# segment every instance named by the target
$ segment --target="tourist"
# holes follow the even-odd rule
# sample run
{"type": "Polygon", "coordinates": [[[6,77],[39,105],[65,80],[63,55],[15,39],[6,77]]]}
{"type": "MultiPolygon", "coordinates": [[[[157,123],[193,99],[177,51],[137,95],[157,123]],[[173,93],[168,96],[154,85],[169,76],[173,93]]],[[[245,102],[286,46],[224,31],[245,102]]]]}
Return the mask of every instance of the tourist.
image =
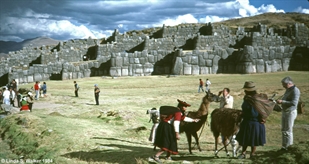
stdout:
{"type": "Polygon", "coordinates": [[[6,86],[4,87],[4,91],[2,95],[3,97],[3,104],[5,104],[10,105],[11,104],[10,101],[10,92],[6,86]]]}
{"type": "Polygon", "coordinates": [[[47,91],[47,86],[46,82],[43,82],[42,90],[43,92],[43,97],[44,97],[48,96],[46,95],[47,91]]]}
{"type": "MultiPolygon", "coordinates": [[[[220,98],[220,108],[233,108],[233,96],[230,95],[230,89],[228,88],[224,88],[223,90],[218,93],[218,95],[219,97],[222,93],[222,96],[220,98]]],[[[224,141],[224,136],[222,135],[221,134],[222,142],[224,141]]],[[[231,136],[235,138],[235,135],[231,136]]]]}
{"type": "Polygon", "coordinates": [[[78,94],[79,86],[76,81],[74,81],[75,95],[75,97],[78,97],[78,94]]]}
{"type": "Polygon", "coordinates": [[[277,101],[278,104],[281,104],[282,108],[281,133],[282,131],[282,146],[281,150],[285,151],[289,149],[287,148],[293,144],[293,130],[294,122],[297,116],[297,107],[300,96],[300,91],[294,84],[291,78],[290,77],[286,77],[281,80],[282,85],[286,90],[282,98],[278,100],[277,101]]]}
{"type": "Polygon", "coordinates": [[[9,95],[10,101],[10,106],[11,104],[14,108],[15,106],[15,100],[16,96],[15,92],[12,87],[10,87],[9,91],[10,93],[10,97],[9,95]]]}
{"type": "Polygon", "coordinates": [[[39,81],[36,81],[34,86],[35,94],[35,100],[39,100],[40,92],[40,88],[39,81]]]}
{"type": "Polygon", "coordinates": [[[198,92],[199,94],[201,89],[204,93],[203,85],[204,87],[204,83],[201,78],[200,80],[199,78],[199,85],[198,92]]]}
{"type": "Polygon", "coordinates": [[[205,91],[208,92],[209,92],[211,83],[209,79],[206,79],[205,86],[206,86],[205,91]]]}
{"type": "Polygon", "coordinates": [[[222,96],[220,98],[220,108],[233,108],[233,96],[230,95],[230,89],[228,88],[224,88],[223,90],[218,93],[218,95],[219,97],[222,93],[222,96]]]}
{"type": "Polygon", "coordinates": [[[29,108],[30,112],[32,112],[32,107],[34,102],[32,101],[34,100],[33,95],[30,91],[29,93],[28,91],[26,101],[27,101],[29,108]]]}
{"type": "Polygon", "coordinates": [[[96,84],[94,85],[95,89],[94,87],[94,93],[95,97],[96,105],[99,105],[99,99],[100,89],[98,88],[98,84],[96,84]]]}

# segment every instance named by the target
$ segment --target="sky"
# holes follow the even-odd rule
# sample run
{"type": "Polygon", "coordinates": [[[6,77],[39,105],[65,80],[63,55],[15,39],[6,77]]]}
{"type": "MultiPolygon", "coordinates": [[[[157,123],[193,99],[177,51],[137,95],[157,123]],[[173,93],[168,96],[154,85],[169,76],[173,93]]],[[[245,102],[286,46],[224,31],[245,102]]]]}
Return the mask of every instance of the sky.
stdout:
{"type": "Polygon", "coordinates": [[[200,23],[217,22],[233,18],[247,17],[269,12],[280,12],[284,13],[291,12],[296,12],[309,14],[309,0],[119,0],[115,1],[111,0],[0,0],[0,40],[5,41],[13,41],[20,42],[26,39],[30,39],[42,36],[64,41],[72,39],[81,39],[90,38],[97,39],[108,38],[116,28],[121,33],[134,30],[141,30],[147,28],[167,26],[173,26],[184,23],[200,23]]]}

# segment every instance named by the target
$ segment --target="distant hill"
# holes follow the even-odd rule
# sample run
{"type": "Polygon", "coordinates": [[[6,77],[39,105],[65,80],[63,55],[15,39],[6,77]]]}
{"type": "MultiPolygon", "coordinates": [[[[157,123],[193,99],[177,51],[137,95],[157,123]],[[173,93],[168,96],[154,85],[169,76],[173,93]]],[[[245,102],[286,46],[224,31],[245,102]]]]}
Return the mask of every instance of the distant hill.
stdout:
{"type": "Polygon", "coordinates": [[[221,24],[230,27],[237,27],[239,26],[247,28],[251,28],[259,23],[266,25],[269,27],[280,28],[285,28],[289,25],[292,25],[296,23],[304,23],[309,29],[309,14],[297,13],[266,13],[258,15],[249,17],[247,17],[236,19],[230,19],[225,21],[214,23],[215,24],[221,24]]]}
{"type": "Polygon", "coordinates": [[[55,46],[61,41],[56,40],[46,37],[36,37],[38,38],[28,39],[27,39],[21,42],[7,41],[0,41],[0,55],[3,56],[6,54],[8,54],[9,51],[16,51],[20,50],[24,47],[31,45],[34,47],[40,47],[43,45],[55,45],[55,46]]]}

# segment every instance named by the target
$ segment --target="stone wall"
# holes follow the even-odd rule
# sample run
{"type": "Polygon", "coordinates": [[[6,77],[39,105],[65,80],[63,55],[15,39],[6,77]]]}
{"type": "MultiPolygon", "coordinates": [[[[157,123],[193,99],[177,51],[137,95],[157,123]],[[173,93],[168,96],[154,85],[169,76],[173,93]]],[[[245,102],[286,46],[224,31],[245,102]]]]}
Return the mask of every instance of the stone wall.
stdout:
{"type": "Polygon", "coordinates": [[[142,76],[166,74],[187,75],[227,73],[262,73],[295,70],[302,70],[309,71],[308,65],[309,51],[309,29],[303,24],[296,24],[285,29],[276,29],[260,24],[249,30],[241,27],[232,30],[226,26],[220,25],[216,26],[212,24],[183,24],[175,27],[168,27],[164,26],[160,29],[150,29],[147,34],[142,32],[135,32],[120,34],[117,29],[109,38],[100,40],[88,38],[89,39],[70,40],[66,42],[61,42],[55,47],[46,46],[38,47],[25,47],[19,51],[9,53],[9,58],[5,59],[0,62],[0,73],[1,85],[6,82],[16,79],[21,83],[28,83],[36,81],[59,79],[74,79],[95,76],[142,76]],[[3,78],[8,78],[8,80],[3,80],[3,78]]]}

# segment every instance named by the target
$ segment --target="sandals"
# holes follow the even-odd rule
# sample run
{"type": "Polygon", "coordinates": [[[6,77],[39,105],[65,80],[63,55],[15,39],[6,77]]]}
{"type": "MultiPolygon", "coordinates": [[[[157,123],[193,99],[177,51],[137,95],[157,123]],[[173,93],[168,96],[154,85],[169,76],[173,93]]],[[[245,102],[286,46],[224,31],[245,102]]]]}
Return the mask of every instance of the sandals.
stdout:
{"type": "Polygon", "coordinates": [[[153,160],[159,163],[161,163],[161,160],[158,158],[160,157],[158,157],[154,155],[154,156],[151,157],[153,160]]]}
{"type": "Polygon", "coordinates": [[[246,157],[246,155],[244,154],[240,154],[238,157],[238,159],[245,159],[246,157]]]}
{"type": "Polygon", "coordinates": [[[169,155],[169,157],[166,157],[165,160],[172,161],[172,159],[169,155]]]}
{"type": "Polygon", "coordinates": [[[257,154],[250,154],[250,159],[255,159],[256,155],[257,154]]]}

